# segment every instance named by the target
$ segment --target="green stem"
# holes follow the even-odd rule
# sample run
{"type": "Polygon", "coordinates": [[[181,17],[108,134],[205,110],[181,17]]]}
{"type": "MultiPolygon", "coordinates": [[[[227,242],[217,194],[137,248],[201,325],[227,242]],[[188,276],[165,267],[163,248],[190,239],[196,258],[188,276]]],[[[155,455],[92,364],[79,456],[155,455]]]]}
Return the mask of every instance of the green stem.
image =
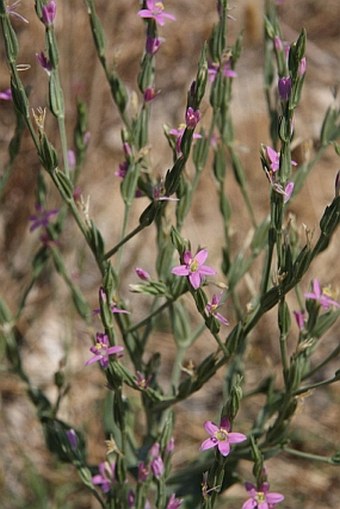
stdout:
{"type": "Polygon", "coordinates": [[[325,463],[332,464],[332,465],[336,464],[333,459],[332,457],[328,457],[309,453],[304,452],[294,449],[287,447],[283,447],[283,451],[287,453],[301,458],[320,462],[325,463]]]}
{"type": "Polygon", "coordinates": [[[339,377],[340,375],[335,375],[334,377],[312,384],[302,387],[292,393],[295,396],[302,394],[318,387],[331,384],[335,382],[339,381],[339,377]]]}
{"type": "Polygon", "coordinates": [[[145,226],[140,224],[137,227],[128,234],[117,244],[110,250],[104,255],[104,260],[106,260],[113,256],[119,249],[119,248],[127,242],[145,228],[145,226]]]}
{"type": "Polygon", "coordinates": [[[340,351],[340,345],[338,345],[322,362],[305,374],[302,378],[303,380],[310,377],[311,376],[315,373],[317,372],[323,367],[331,360],[339,355],[340,351]]]}
{"type": "Polygon", "coordinates": [[[147,324],[150,320],[156,316],[173,303],[177,298],[177,297],[168,300],[151,313],[145,318],[138,322],[127,330],[126,333],[131,333],[137,330],[141,327],[147,324]]]}

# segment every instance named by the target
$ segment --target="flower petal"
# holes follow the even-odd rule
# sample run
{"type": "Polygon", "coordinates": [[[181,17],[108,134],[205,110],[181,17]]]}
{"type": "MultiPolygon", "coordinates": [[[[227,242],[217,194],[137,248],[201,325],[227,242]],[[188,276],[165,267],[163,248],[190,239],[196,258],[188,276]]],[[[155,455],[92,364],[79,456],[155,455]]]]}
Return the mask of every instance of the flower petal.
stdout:
{"type": "Polygon", "coordinates": [[[188,269],[186,265],[182,265],[174,267],[171,269],[171,273],[178,276],[187,276],[190,274],[190,270],[188,269]]]}
{"type": "Polygon", "coordinates": [[[252,498],[250,498],[242,505],[242,509],[255,509],[256,507],[256,501],[252,498]]]}
{"type": "Polygon", "coordinates": [[[216,271],[211,267],[205,265],[201,265],[198,270],[199,273],[203,275],[215,275],[216,273],[216,271]]]}
{"type": "Polygon", "coordinates": [[[219,427],[214,423],[211,421],[206,421],[204,424],[204,428],[207,432],[210,435],[214,435],[218,430],[219,432],[219,427]]]}
{"type": "Polygon", "coordinates": [[[201,265],[204,263],[208,256],[208,252],[207,249],[202,249],[195,255],[194,259],[201,265]]]}
{"type": "Polygon", "coordinates": [[[285,496],[280,493],[276,492],[270,492],[266,494],[266,499],[269,504],[276,504],[284,500],[285,496]]]}
{"type": "Polygon", "coordinates": [[[230,445],[229,440],[221,440],[223,441],[219,441],[217,446],[219,451],[223,456],[227,456],[230,452],[230,445]]]}
{"type": "Polygon", "coordinates": [[[199,272],[193,272],[189,274],[189,280],[194,289],[198,289],[200,286],[201,282],[201,278],[199,272]]]}
{"type": "Polygon", "coordinates": [[[229,433],[228,438],[228,439],[231,444],[235,443],[239,443],[244,441],[247,440],[247,436],[241,433],[233,433],[235,432],[229,433]]]}
{"type": "Polygon", "coordinates": [[[204,440],[201,445],[200,447],[200,451],[204,451],[214,447],[219,443],[217,441],[212,439],[213,438],[209,438],[205,440],[204,440]]]}

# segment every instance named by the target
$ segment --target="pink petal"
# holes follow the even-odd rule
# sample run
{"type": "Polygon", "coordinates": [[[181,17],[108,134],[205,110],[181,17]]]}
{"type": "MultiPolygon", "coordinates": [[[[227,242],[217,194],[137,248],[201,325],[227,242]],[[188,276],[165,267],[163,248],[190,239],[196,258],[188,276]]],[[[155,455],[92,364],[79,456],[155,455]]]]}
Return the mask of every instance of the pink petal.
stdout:
{"type": "Polygon", "coordinates": [[[185,264],[189,265],[192,261],[193,257],[192,258],[192,253],[189,251],[185,251],[183,256],[183,260],[185,264]]]}
{"type": "Polygon", "coordinates": [[[319,282],[318,279],[315,278],[313,281],[313,290],[316,297],[320,297],[322,293],[321,291],[321,287],[319,282]]]}
{"type": "Polygon", "coordinates": [[[86,366],[90,365],[96,362],[101,360],[102,358],[102,356],[100,355],[95,355],[95,356],[91,358],[87,361],[85,363],[86,366]]]}
{"type": "Polygon", "coordinates": [[[207,450],[216,446],[218,442],[217,441],[212,439],[213,438],[209,438],[205,440],[204,440],[201,445],[200,447],[200,451],[204,451],[207,450]]]}
{"type": "Polygon", "coordinates": [[[239,443],[244,441],[247,440],[247,436],[241,433],[237,433],[231,432],[233,433],[229,433],[228,438],[230,443],[239,443]]]}
{"type": "Polygon", "coordinates": [[[256,507],[256,501],[252,498],[250,498],[242,505],[242,509],[255,509],[256,507]]]}
{"type": "Polygon", "coordinates": [[[208,252],[207,249],[202,249],[195,255],[194,259],[201,265],[204,263],[208,256],[208,252]]]}
{"type": "Polygon", "coordinates": [[[200,286],[201,282],[201,278],[199,272],[194,272],[189,274],[189,280],[194,289],[198,289],[200,286]]]}
{"type": "Polygon", "coordinates": [[[285,496],[281,494],[276,492],[271,492],[266,494],[266,499],[269,504],[276,504],[284,500],[285,496]]]}
{"type": "Polygon", "coordinates": [[[245,488],[248,493],[251,497],[255,497],[257,493],[256,486],[253,484],[249,482],[246,482],[245,484],[245,488]]]}
{"type": "Polygon", "coordinates": [[[227,456],[230,452],[230,447],[229,440],[218,441],[218,449],[223,456],[227,456]]]}
{"type": "Polygon", "coordinates": [[[171,269],[171,273],[175,275],[182,276],[187,276],[190,274],[190,270],[188,269],[186,265],[179,265],[181,266],[177,266],[171,269]]]}
{"type": "Polygon", "coordinates": [[[204,428],[206,432],[210,435],[214,435],[215,433],[219,431],[220,428],[214,423],[211,421],[206,421],[204,424],[204,428]]]}
{"type": "Polygon", "coordinates": [[[169,13],[165,12],[163,12],[162,15],[163,17],[173,21],[177,20],[175,19],[177,18],[173,15],[169,13]]]}
{"type": "Polygon", "coordinates": [[[138,10],[138,15],[143,18],[151,18],[153,17],[152,13],[149,10],[143,9],[139,11],[138,10]]]}
{"type": "Polygon", "coordinates": [[[107,349],[107,355],[111,355],[119,353],[123,351],[124,349],[124,347],[122,346],[116,345],[118,346],[113,346],[107,349]]]}
{"type": "Polygon", "coordinates": [[[216,312],[217,313],[213,313],[213,315],[218,321],[224,325],[228,326],[229,325],[229,321],[223,316],[220,313],[216,312]]]}
{"type": "Polygon", "coordinates": [[[215,275],[216,273],[216,271],[212,268],[208,266],[204,265],[201,265],[198,270],[199,273],[203,275],[215,275]]]}

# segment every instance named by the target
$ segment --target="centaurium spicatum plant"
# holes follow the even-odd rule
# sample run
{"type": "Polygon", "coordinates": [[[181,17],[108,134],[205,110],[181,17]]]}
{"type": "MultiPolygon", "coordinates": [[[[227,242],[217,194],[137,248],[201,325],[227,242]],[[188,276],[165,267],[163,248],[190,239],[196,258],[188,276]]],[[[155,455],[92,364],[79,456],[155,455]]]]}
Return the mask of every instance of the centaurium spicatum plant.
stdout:
{"type": "MultiPolygon", "coordinates": [[[[237,108],[233,108],[233,91],[246,80],[253,86],[254,63],[245,70],[239,63],[243,45],[228,0],[202,4],[187,19],[184,3],[143,0],[126,4],[86,0],[75,16],[72,2],[37,0],[32,4],[0,1],[0,18],[4,57],[0,97],[1,172],[0,176],[2,263],[1,269],[0,327],[2,372],[9,380],[20,379],[20,399],[25,388],[51,455],[73,467],[61,492],[59,479],[45,490],[44,478],[55,479],[44,473],[40,484],[35,469],[27,474],[36,488],[23,499],[28,482],[14,492],[12,468],[33,463],[27,448],[35,446],[35,435],[14,450],[24,456],[7,460],[12,428],[4,444],[4,477],[9,479],[10,497],[0,502],[5,507],[42,507],[56,503],[78,509],[96,505],[104,509],[216,509],[229,506],[225,492],[252,470],[255,484],[245,482],[248,497],[232,503],[241,509],[272,509],[281,502],[295,503],[283,475],[271,481],[282,492],[270,491],[264,462],[301,460],[306,478],[312,461],[339,466],[340,456],[331,440],[311,441],[307,419],[301,424],[298,410],[306,394],[304,418],[312,402],[317,406],[316,390],[325,393],[340,379],[334,363],[340,353],[333,326],[340,315],[336,264],[324,262],[325,251],[333,247],[340,216],[339,178],[333,158],[340,154],[340,111],[334,101],[320,120],[320,135],[309,158],[298,156],[299,140],[305,136],[300,103],[310,65],[306,58],[306,30],[293,41],[285,41],[278,16],[286,3],[266,0],[264,16],[264,93],[269,121],[256,120],[269,127],[255,150],[238,124],[237,108]],[[319,226],[301,227],[307,221],[299,207],[304,186],[309,197],[308,209],[322,210],[319,226]],[[185,53],[201,37],[195,28],[201,9],[207,14],[200,52],[185,53]],[[315,198],[319,190],[309,181],[311,172],[320,172],[325,192],[315,198]],[[165,124],[164,132],[169,149],[162,143],[161,109],[165,124]],[[168,60],[176,44],[181,51],[173,62],[168,60]],[[177,91],[184,75],[187,90],[177,91]],[[85,17],[92,39],[86,41],[85,17]],[[249,150],[254,165],[244,164],[249,150]],[[228,319],[218,311],[225,303],[228,319]],[[51,358],[40,357],[43,345],[51,358]],[[80,478],[69,482],[73,469],[80,478]],[[327,151],[327,169],[320,167],[327,151]],[[100,67],[91,59],[95,51],[100,67]]],[[[242,107],[253,111],[250,97],[242,107]]],[[[2,406],[14,402],[11,393],[2,406]]]]}

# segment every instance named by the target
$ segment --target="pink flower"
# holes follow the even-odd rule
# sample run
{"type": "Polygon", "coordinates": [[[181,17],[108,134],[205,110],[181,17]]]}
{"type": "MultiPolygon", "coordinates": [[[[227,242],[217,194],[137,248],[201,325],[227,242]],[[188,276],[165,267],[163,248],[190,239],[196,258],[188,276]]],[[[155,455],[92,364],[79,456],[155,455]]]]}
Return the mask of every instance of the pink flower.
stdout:
{"type": "Polygon", "coordinates": [[[266,151],[267,158],[270,164],[270,168],[274,173],[278,171],[280,164],[280,153],[275,151],[272,147],[268,146],[265,147],[266,151]]]}
{"type": "Polygon", "coordinates": [[[92,477],[92,484],[100,486],[103,492],[104,493],[108,493],[110,490],[115,480],[115,463],[103,462],[98,465],[99,472],[100,473],[92,477]]]}
{"type": "Polygon", "coordinates": [[[289,98],[291,91],[292,85],[292,81],[290,77],[291,76],[289,76],[285,77],[279,78],[278,84],[278,88],[280,99],[283,101],[287,101],[289,98]]]}
{"type": "Polygon", "coordinates": [[[336,301],[331,298],[331,293],[328,289],[324,288],[322,289],[318,280],[314,279],[312,284],[313,288],[313,292],[303,293],[306,299],[316,300],[320,304],[323,309],[328,310],[332,306],[336,306],[334,307],[340,308],[340,304],[336,301]]]}
{"type": "Polygon", "coordinates": [[[150,451],[150,455],[152,459],[151,464],[150,462],[152,472],[154,476],[158,479],[163,475],[164,471],[164,463],[160,454],[160,446],[158,442],[157,442],[151,447],[150,451]]]}
{"type": "Polygon", "coordinates": [[[274,506],[284,500],[284,496],[282,494],[274,492],[269,492],[269,484],[266,482],[261,485],[259,490],[251,483],[245,483],[246,490],[251,497],[243,504],[242,509],[274,509],[274,506]]]}
{"type": "Polygon", "coordinates": [[[306,57],[303,57],[300,62],[298,68],[298,73],[300,77],[304,76],[304,75],[306,72],[307,66],[307,62],[306,57]]]}
{"type": "Polygon", "coordinates": [[[125,162],[120,163],[118,167],[119,169],[115,172],[115,176],[124,179],[128,171],[129,167],[129,163],[127,161],[123,161],[125,162]]]}
{"type": "MultiPolygon", "coordinates": [[[[237,72],[231,68],[231,61],[230,59],[223,65],[222,70],[222,74],[224,77],[231,78],[236,78],[237,76],[237,72]]],[[[220,67],[218,63],[212,62],[208,64],[208,78],[210,82],[214,81],[218,73],[220,67]]]]}
{"type": "Polygon", "coordinates": [[[145,376],[144,374],[137,370],[136,373],[136,378],[135,382],[138,387],[143,390],[147,389],[149,387],[151,379],[151,375],[145,376]]]}
{"type": "Polygon", "coordinates": [[[136,269],[135,267],[135,271],[137,275],[141,280],[145,281],[149,281],[150,279],[150,274],[148,272],[141,268],[137,267],[136,269]]]}
{"type": "Polygon", "coordinates": [[[70,429],[66,431],[66,436],[69,443],[72,449],[73,450],[75,451],[77,449],[78,445],[78,437],[74,429],[72,428],[70,428],[70,429]]]}
{"type": "Polygon", "coordinates": [[[183,260],[184,264],[172,268],[171,273],[178,276],[188,276],[189,280],[191,284],[194,289],[198,289],[200,286],[204,278],[204,276],[216,274],[216,271],[212,268],[203,264],[207,258],[208,254],[207,249],[201,249],[194,257],[190,251],[185,251],[183,256],[183,260]]]}
{"type": "MultiPolygon", "coordinates": [[[[276,152],[273,148],[269,146],[265,146],[265,152],[271,171],[274,173],[278,171],[280,166],[280,152],[276,152]]],[[[296,161],[292,160],[291,161],[291,165],[293,166],[297,166],[297,165],[296,161]]]]}
{"type": "Polygon", "coordinates": [[[189,129],[194,129],[197,125],[201,117],[200,111],[199,110],[195,110],[191,107],[188,107],[186,111],[186,127],[189,129]]]}
{"type": "Polygon", "coordinates": [[[147,36],[145,50],[147,54],[151,55],[155,55],[158,51],[163,41],[164,43],[164,38],[157,38],[159,37],[154,38],[149,36],[147,36]]]}
{"type": "Polygon", "coordinates": [[[146,481],[148,477],[150,472],[148,467],[144,462],[140,462],[138,466],[138,482],[142,483],[146,481]]]}
{"type": "Polygon", "coordinates": [[[181,499],[177,499],[175,495],[176,494],[172,494],[169,499],[166,509],[178,509],[182,504],[183,500],[181,499]]]}
{"type": "Polygon", "coordinates": [[[214,294],[211,300],[211,302],[206,305],[205,309],[207,313],[215,318],[221,323],[224,325],[228,326],[229,325],[229,321],[219,313],[217,311],[221,304],[221,300],[223,293],[219,295],[214,294]]]}
{"type": "Polygon", "coordinates": [[[45,210],[42,205],[38,204],[35,205],[36,213],[37,214],[29,216],[29,221],[31,221],[31,225],[29,231],[31,232],[41,227],[46,228],[49,226],[50,222],[50,218],[58,214],[59,210],[60,209],[57,209],[45,210]]]}
{"type": "Polygon", "coordinates": [[[114,346],[110,346],[108,336],[103,333],[96,333],[96,344],[89,349],[95,355],[91,358],[85,362],[85,365],[90,365],[98,361],[103,368],[107,368],[109,364],[109,355],[115,355],[119,354],[124,350],[123,346],[116,345],[114,346]]]}
{"type": "MultiPolygon", "coordinates": [[[[116,306],[116,303],[112,303],[110,306],[111,312],[114,314],[130,314],[127,310],[120,308],[116,306]]],[[[100,287],[99,292],[99,298],[100,302],[105,303],[107,302],[107,296],[105,291],[103,287],[100,287]]],[[[97,308],[93,310],[93,314],[96,315],[100,314],[100,308],[97,308]]]]}
{"type": "Polygon", "coordinates": [[[149,87],[144,90],[143,97],[145,102],[149,102],[153,100],[160,92],[161,91],[156,91],[154,87],[149,87]]]}
{"type": "Polygon", "coordinates": [[[294,316],[297,324],[300,331],[304,329],[305,323],[305,312],[303,311],[293,311],[294,316]]]}
{"type": "MultiPolygon", "coordinates": [[[[179,128],[174,128],[169,130],[169,134],[176,137],[176,150],[177,154],[181,154],[181,144],[183,135],[186,128],[186,124],[180,124],[179,128]]],[[[193,139],[201,139],[202,135],[198,133],[194,133],[193,135],[193,139]]]]}
{"type": "Polygon", "coordinates": [[[54,0],[50,0],[47,4],[42,7],[42,20],[46,27],[47,26],[51,26],[53,23],[55,19],[56,15],[56,3],[54,0]]]}
{"type": "Polygon", "coordinates": [[[11,101],[13,99],[12,94],[12,92],[10,88],[8,88],[0,92],[0,99],[6,101],[11,101]]]}
{"type": "Polygon", "coordinates": [[[6,12],[14,17],[16,17],[22,21],[28,24],[29,22],[25,17],[20,14],[21,13],[16,12],[16,8],[20,5],[21,1],[22,0],[17,0],[11,5],[10,6],[6,6],[6,12]]]}
{"type": "Polygon", "coordinates": [[[205,430],[209,433],[210,437],[203,442],[200,447],[200,451],[204,451],[214,447],[217,447],[219,451],[222,455],[226,457],[230,452],[230,445],[235,443],[239,443],[248,439],[245,434],[231,432],[231,426],[229,420],[224,417],[221,422],[219,427],[211,421],[205,421],[204,426],[205,430]]]}
{"type": "Polygon", "coordinates": [[[52,69],[52,65],[48,59],[44,52],[41,52],[36,54],[36,57],[39,64],[47,73],[49,76],[52,69]]]}
{"type": "Polygon", "coordinates": [[[290,181],[288,181],[284,189],[284,194],[283,192],[284,200],[283,198],[284,203],[287,203],[291,197],[294,190],[295,185],[294,182],[290,181]]]}
{"type": "Polygon", "coordinates": [[[165,24],[165,20],[168,19],[174,21],[177,19],[171,14],[164,11],[164,7],[163,2],[155,0],[146,0],[147,9],[141,9],[138,13],[139,16],[143,18],[148,18],[153,19],[162,26],[165,24]]]}

